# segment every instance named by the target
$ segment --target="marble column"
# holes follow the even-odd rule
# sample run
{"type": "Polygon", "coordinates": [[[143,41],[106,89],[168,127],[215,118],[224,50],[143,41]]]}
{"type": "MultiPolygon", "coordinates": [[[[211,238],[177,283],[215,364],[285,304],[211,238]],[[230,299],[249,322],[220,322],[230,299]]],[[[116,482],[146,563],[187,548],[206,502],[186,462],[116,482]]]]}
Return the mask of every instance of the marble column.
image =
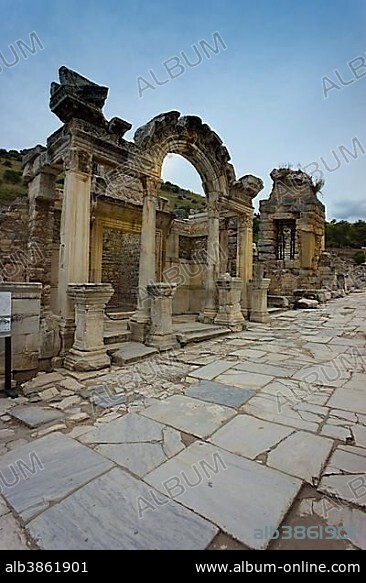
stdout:
{"type": "Polygon", "coordinates": [[[242,282],[241,305],[244,317],[247,317],[249,308],[248,295],[248,282],[252,279],[253,263],[253,217],[251,213],[250,215],[242,215],[238,217],[237,250],[237,274],[242,282]]]}
{"type": "Polygon", "coordinates": [[[91,153],[71,147],[65,160],[65,178],[61,220],[58,289],[58,311],[61,318],[61,333],[63,344],[63,352],[67,351],[72,345],[75,327],[73,306],[67,292],[69,283],[87,283],[89,279],[89,253],[90,231],[90,194],[92,159],[91,153]]]}
{"type": "Polygon", "coordinates": [[[223,219],[220,223],[219,233],[220,253],[220,275],[227,273],[228,263],[228,246],[229,240],[228,227],[229,219],[223,219]]]}
{"type": "Polygon", "coordinates": [[[204,323],[213,323],[217,313],[217,296],[216,281],[219,275],[220,267],[219,223],[218,193],[212,192],[207,196],[208,202],[208,226],[207,249],[206,283],[205,290],[205,302],[203,314],[203,319],[204,323]]]}
{"type": "Polygon", "coordinates": [[[139,342],[144,342],[148,334],[151,322],[151,299],[147,291],[147,286],[155,282],[156,276],[156,219],[157,197],[157,189],[159,181],[148,178],[144,178],[143,183],[144,193],[142,219],[141,239],[140,244],[139,277],[138,300],[137,310],[130,320],[131,340],[139,342]]]}
{"type": "Polygon", "coordinates": [[[172,320],[172,304],[173,298],[176,288],[176,284],[162,283],[147,284],[147,291],[151,300],[151,327],[146,342],[147,345],[156,347],[160,350],[166,350],[174,347],[178,345],[173,329],[172,320]]]}
{"type": "Polygon", "coordinates": [[[111,284],[97,283],[85,283],[83,284],[70,284],[68,287],[68,296],[70,300],[75,306],[75,318],[76,326],[74,342],[72,347],[65,357],[64,367],[70,370],[85,371],[104,369],[110,365],[110,359],[106,351],[103,338],[104,334],[104,319],[105,307],[113,294],[113,288],[111,284]]]}

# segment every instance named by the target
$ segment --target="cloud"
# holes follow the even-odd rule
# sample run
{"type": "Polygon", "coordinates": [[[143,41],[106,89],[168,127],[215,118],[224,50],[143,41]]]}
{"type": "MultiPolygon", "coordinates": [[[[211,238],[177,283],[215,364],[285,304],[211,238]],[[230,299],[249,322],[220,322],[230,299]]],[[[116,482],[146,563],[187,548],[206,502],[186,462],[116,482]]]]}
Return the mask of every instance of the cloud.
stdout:
{"type": "Polygon", "coordinates": [[[343,219],[352,221],[359,219],[366,219],[366,200],[348,199],[350,200],[344,200],[335,204],[333,214],[334,218],[339,219],[343,219]]]}

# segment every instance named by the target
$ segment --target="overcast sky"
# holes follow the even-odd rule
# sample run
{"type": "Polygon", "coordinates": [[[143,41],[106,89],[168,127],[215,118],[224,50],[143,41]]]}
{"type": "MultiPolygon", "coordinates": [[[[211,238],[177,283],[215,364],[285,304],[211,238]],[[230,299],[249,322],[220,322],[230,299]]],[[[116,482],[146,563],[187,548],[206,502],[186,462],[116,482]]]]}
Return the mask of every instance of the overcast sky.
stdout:
{"type": "MultiPolygon", "coordinates": [[[[0,45],[0,147],[21,149],[45,142],[48,136],[61,124],[48,108],[50,82],[58,80],[57,70],[62,64],[103,85],[111,87],[104,114],[109,118],[118,116],[131,122],[134,128],[125,136],[131,140],[135,130],[160,112],[174,110],[199,116],[219,134],[229,151],[238,177],[250,173],[262,178],[266,186],[259,198],[267,197],[271,188],[270,171],[277,165],[303,166],[317,178],[322,174],[326,182],[321,200],[327,206],[327,218],[366,219],[365,175],[366,159],[366,4],[364,0],[310,0],[303,2],[292,0],[184,0],[64,0],[60,2],[45,0],[1,0],[0,45]]],[[[170,156],[165,162],[163,178],[202,193],[199,176],[191,165],[178,156],[170,156]]]]}

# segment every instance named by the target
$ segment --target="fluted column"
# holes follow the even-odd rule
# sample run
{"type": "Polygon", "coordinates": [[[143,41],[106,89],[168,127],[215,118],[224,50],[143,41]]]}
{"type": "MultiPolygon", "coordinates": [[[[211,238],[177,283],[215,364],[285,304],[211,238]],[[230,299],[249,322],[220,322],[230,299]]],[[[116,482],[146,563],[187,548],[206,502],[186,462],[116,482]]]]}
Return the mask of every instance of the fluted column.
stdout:
{"type": "Polygon", "coordinates": [[[61,220],[59,269],[58,288],[58,312],[62,318],[61,333],[63,340],[63,351],[68,350],[73,343],[74,321],[74,307],[67,291],[70,283],[87,283],[89,279],[89,253],[90,231],[90,195],[92,160],[92,154],[77,148],[71,148],[65,160],[65,178],[61,220]]]}
{"type": "Polygon", "coordinates": [[[249,308],[248,301],[248,282],[252,279],[253,265],[253,213],[239,216],[238,221],[237,250],[237,275],[242,281],[241,305],[243,314],[247,318],[249,308]]]}
{"type": "Polygon", "coordinates": [[[206,284],[205,291],[205,303],[203,317],[204,323],[213,323],[217,313],[217,294],[216,281],[219,275],[220,269],[220,255],[219,232],[219,219],[218,196],[218,192],[212,192],[207,195],[208,201],[208,227],[207,250],[206,284]]]}
{"type": "Polygon", "coordinates": [[[151,299],[147,291],[147,286],[155,282],[156,278],[156,221],[157,193],[158,181],[150,178],[143,178],[143,184],[144,192],[141,235],[140,246],[138,301],[137,310],[130,320],[130,327],[132,340],[139,342],[144,342],[147,336],[151,321],[151,299]]]}

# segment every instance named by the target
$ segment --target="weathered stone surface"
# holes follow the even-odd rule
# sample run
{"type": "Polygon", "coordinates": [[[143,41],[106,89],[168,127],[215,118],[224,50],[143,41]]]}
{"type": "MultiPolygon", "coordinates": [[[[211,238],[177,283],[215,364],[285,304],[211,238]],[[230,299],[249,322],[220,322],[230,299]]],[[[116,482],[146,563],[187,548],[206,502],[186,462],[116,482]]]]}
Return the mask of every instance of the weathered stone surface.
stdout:
{"type": "Polygon", "coordinates": [[[138,414],[130,413],[89,432],[80,438],[83,443],[98,444],[96,451],[109,458],[138,476],[144,475],[180,451],[184,448],[179,432],[138,414]]]}
{"type": "Polygon", "coordinates": [[[245,413],[270,421],[296,428],[316,432],[322,420],[320,416],[310,413],[306,415],[295,410],[286,402],[278,396],[262,393],[252,397],[241,409],[245,413]]]}
{"type": "Polygon", "coordinates": [[[53,387],[49,387],[51,388],[46,389],[39,393],[39,397],[40,396],[42,400],[49,400],[59,395],[60,394],[57,388],[53,387]]]}
{"type": "Polygon", "coordinates": [[[365,513],[356,508],[353,508],[340,503],[339,501],[334,501],[324,496],[320,499],[309,498],[302,501],[299,507],[299,514],[310,518],[320,517],[327,525],[336,527],[338,532],[343,532],[344,537],[349,540],[360,549],[366,549],[366,518],[365,513]]]}
{"type": "Polygon", "coordinates": [[[273,448],[275,445],[294,432],[294,429],[275,424],[246,415],[238,415],[213,434],[209,440],[216,445],[231,452],[254,460],[259,454],[264,453],[273,448]]]}
{"type": "Polygon", "coordinates": [[[159,493],[117,468],[96,479],[34,519],[29,525],[29,531],[41,549],[54,550],[132,550],[185,550],[204,549],[218,532],[217,528],[209,522],[159,493]]]}
{"type": "Polygon", "coordinates": [[[160,403],[142,410],[140,414],[160,422],[168,424],[175,428],[198,437],[207,437],[217,429],[226,421],[231,417],[235,415],[235,411],[230,408],[208,403],[184,396],[178,395],[173,395],[160,403]]]}
{"type": "Polygon", "coordinates": [[[319,486],[319,490],[336,496],[338,498],[350,502],[359,506],[366,507],[366,493],[365,486],[366,470],[365,457],[348,451],[343,448],[338,448],[332,455],[326,467],[321,481],[319,486]]]}
{"type": "Polygon", "coordinates": [[[310,367],[306,366],[294,374],[293,378],[301,380],[311,385],[322,385],[334,387],[340,387],[345,384],[345,383],[350,376],[349,372],[342,370],[338,370],[337,368],[323,365],[318,365],[310,367]]]}
{"type": "Polygon", "coordinates": [[[267,460],[268,465],[289,474],[303,479],[312,484],[317,484],[320,475],[331,450],[333,444],[332,440],[308,433],[302,431],[298,431],[285,439],[269,453],[267,460]]]}
{"type": "Polygon", "coordinates": [[[262,529],[270,523],[275,529],[289,508],[301,485],[300,481],[223,450],[207,443],[195,442],[172,459],[145,476],[145,481],[164,494],[168,494],[182,504],[210,520],[224,531],[250,547],[260,549],[266,548],[269,539],[255,539],[255,529],[262,529]],[[180,480],[181,487],[177,488],[177,481],[175,477],[180,480]]]}
{"type": "Polygon", "coordinates": [[[63,380],[62,375],[56,372],[51,373],[44,373],[40,374],[35,378],[30,381],[23,386],[23,391],[24,395],[28,395],[34,392],[39,392],[43,388],[47,387],[49,385],[53,385],[63,380]]]}
{"type": "Polygon", "coordinates": [[[91,394],[90,400],[93,404],[105,409],[113,407],[127,402],[127,397],[123,394],[116,394],[111,390],[104,387],[98,389],[94,389],[91,394]]]}
{"type": "Polygon", "coordinates": [[[11,416],[25,424],[31,428],[35,428],[61,418],[64,417],[62,413],[49,408],[32,405],[25,405],[16,407],[10,411],[11,416]]]}
{"type": "Polygon", "coordinates": [[[9,513],[10,511],[4,499],[3,499],[0,494],[0,517],[4,515],[9,513]]]}
{"type": "Polygon", "coordinates": [[[190,373],[189,376],[195,378],[209,380],[213,379],[223,372],[227,370],[233,366],[233,362],[229,361],[222,360],[218,360],[205,366],[199,368],[190,373]]]}
{"type": "Polygon", "coordinates": [[[28,550],[25,537],[19,525],[11,513],[4,515],[0,517],[0,550],[6,551],[23,550],[28,550]]]}
{"type": "Polygon", "coordinates": [[[64,497],[71,492],[107,470],[113,466],[112,462],[72,439],[60,433],[55,433],[36,440],[5,455],[0,460],[0,470],[3,476],[8,476],[9,487],[2,485],[3,495],[7,501],[25,522],[29,520],[43,510],[47,508],[49,504],[64,497]],[[19,467],[19,459],[30,467],[31,478],[25,482],[19,467]],[[10,465],[17,470],[17,482],[14,484],[14,475],[9,473],[10,465]],[[12,478],[12,483],[10,486],[10,478],[12,478]]]}
{"type": "Polygon", "coordinates": [[[112,356],[112,360],[113,364],[120,366],[124,366],[127,364],[139,361],[152,355],[157,353],[157,349],[152,347],[144,346],[146,345],[136,342],[126,342],[118,351],[114,352],[112,356]]]}
{"type": "Polygon", "coordinates": [[[188,388],[184,393],[189,397],[191,397],[225,406],[236,408],[244,404],[255,392],[247,389],[241,389],[237,387],[233,387],[220,383],[204,380],[188,388]]]}
{"type": "Polygon", "coordinates": [[[329,400],[327,404],[331,407],[342,409],[353,412],[366,414],[366,392],[363,392],[356,389],[347,389],[338,388],[329,400]]]}
{"type": "Polygon", "coordinates": [[[242,372],[234,369],[230,369],[216,378],[216,381],[221,383],[254,390],[263,387],[272,381],[273,377],[266,375],[258,374],[250,372],[250,373],[244,371],[242,372]]]}

